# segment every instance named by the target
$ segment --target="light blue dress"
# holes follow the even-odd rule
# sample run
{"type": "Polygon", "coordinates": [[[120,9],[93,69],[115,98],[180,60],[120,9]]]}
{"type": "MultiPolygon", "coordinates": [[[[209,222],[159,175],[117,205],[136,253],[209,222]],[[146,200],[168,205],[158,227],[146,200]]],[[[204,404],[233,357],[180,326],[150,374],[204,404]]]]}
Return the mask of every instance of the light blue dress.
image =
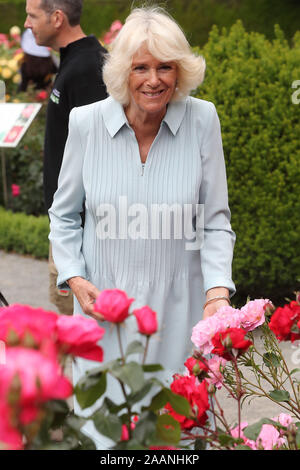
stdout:
{"type": "MultiPolygon", "coordinates": [[[[69,132],[57,189],[52,206],[49,210],[54,261],[58,270],[58,285],[66,287],[65,281],[74,276],[80,276],[89,280],[100,290],[116,288],[126,291],[128,296],[135,299],[132,308],[148,305],[158,314],[159,331],[151,340],[147,363],[162,363],[165,369],[164,379],[170,381],[173,373],[183,370],[183,363],[192,351],[191,335],[193,326],[201,319],[205,294],[208,289],[219,286],[227,287],[233,296],[235,287],[231,277],[231,268],[235,235],[231,228],[228,203],[226,175],[219,119],[214,105],[210,102],[189,97],[179,102],[171,102],[143,167],[135,134],[129,125],[122,106],[111,97],[103,101],[73,109],[70,115],[69,132]],[[174,225],[169,237],[165,235],[163,225],[159,224],[160,237],[150,229],[155,225],[151,217],[147,222],[145,213],[152,215],[152,207],[166,203],[169,207],[202,204],[203,241],[199,249],[187,249],[187,238],[176,236],[174,225]],[[82,230],[80,212],[85,209],[85,226],[82,230]],[[124,214],[128,215],[125,226],[124,214]]],[[[119,356],[116,333],[108,323],[101,323],[107,330],[101,344],[104,349],[104,360],[108,361],[119,356]]],[[[122,329],[123,343],[139,338],[135,318],[129,318],[122,329]]],[[[95,362],[79,359],[73,370],[75,383],[89,368],[97,366],[95,362]]],[[[121,398],[117,384],[110,386],[109,397],[116,401],[121,398]]],[[[98,435],[96,441],[99,449],[110,444],[98,435]]],[[[75,298],[74,314],[84,314],[75,298]]],[[[91,427],[85,431],[94,438],[96,434],[91,427]]],[[[86,416],[96,407],[85,411],[86,416]]],[[[77,402],[74,411],[80,412],[77,402]]]]}

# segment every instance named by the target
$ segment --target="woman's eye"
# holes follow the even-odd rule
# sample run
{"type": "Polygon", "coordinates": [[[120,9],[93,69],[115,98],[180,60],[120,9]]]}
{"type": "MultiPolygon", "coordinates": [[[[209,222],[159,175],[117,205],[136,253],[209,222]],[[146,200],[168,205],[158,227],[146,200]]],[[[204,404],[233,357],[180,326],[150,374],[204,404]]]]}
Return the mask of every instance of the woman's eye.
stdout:
{"type": "Polygon", "coordinates": [[[144,70],[145,67],[142,65],[138,66],[136,66],[135,65],[134,70],[144,70]]]}

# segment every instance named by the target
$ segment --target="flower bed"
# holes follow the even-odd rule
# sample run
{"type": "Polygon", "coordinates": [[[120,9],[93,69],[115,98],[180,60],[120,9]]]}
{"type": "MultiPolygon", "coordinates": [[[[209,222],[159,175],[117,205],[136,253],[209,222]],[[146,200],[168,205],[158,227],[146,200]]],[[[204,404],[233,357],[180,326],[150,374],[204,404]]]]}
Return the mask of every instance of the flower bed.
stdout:
{"type": "Polygon", "coordinates": [[[267,298],[250,301],[240,309],[223,307],[213,316],[199,322],[193,329],[192,339],[196,348],[192,357],[186,359],[186,374],[175,374],[170,389],[152,375],[163,368],[159,364],[146,364],[147,349],[151,346],[151,337],[158,329],[156,313],[146,306],[130,313],[131,300],[124,291],[115,290],[102,291],[95,304],[95,314],[99,313],[114,325],[120,347],[120,357],[106,364],[102,364],[87,373],[73,389],[64,372],[65,358],[78,356],[102,363],[106,353],[101,349],[101,339],[105,331],[95,320],[78,316],[69,317],[26,306],[16,305],[0,308],[0,339],[6,346],[0,367],[0,442],[2,448],[19,449],[95,449],[94,443],[79,430],[87,419],[92,419],[97,430],[115,442],[114,449],[205,449],[209,445],[209,449],[254,450],[300,449],[300,406],[299,381],[296,376],[297,370],[289,371],[277,341],[295,341],[300,339],[300,294],[283,308],[275,308],[267,298]],[[246,399],[263,396],[282,407],[282,413],[271,417],[263,417],[256,423],[250,425],[242,419],[242,404],[246,399]],[[135,316],[138,331],[143,339],[130,344],[124,353],[120,333],[121,326],[131,315],[135,316]],[[102,405],[88,418],[74,416],[65,400],[73,393],[83,409],[90,407],[102,396],[102,405]],[[229,422],[219,402],[218,393],[221,388],[225,389],[230,399],[236,402],[237,415],[236,424],[229,422]],[[106,380],[109,373],[123,389],[123,402],[116,404],[106,394],[106,380]],[[148,406],[138,409],[139,402],[149,394],[154,386],[159,387],[148,406]],[[260,331],[264,351],[260,352],[256,347],[254,331],[260,331]],[[51,431],[58,427],[63,431],[63,442],[56,442],[51,431]],[[250,381],[240,370],[247,367],[255,377],[250,381]],[[141,353],[141,363],[133,361],[131,355],[141,353]],[[266,390],[262,384],[263,379],[267,386],[266,390]],[[291,385],[288,392],[287,382],[291,385]]]}

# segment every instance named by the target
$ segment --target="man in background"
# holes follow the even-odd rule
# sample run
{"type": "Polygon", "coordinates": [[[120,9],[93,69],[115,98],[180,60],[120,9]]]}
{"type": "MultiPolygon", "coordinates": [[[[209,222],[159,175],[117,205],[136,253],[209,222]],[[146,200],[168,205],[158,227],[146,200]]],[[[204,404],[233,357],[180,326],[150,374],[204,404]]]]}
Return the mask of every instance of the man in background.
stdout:
{"type": "MultiPolygon", "coordinates": [[[[58,182],[68,130],[69,115],[72,108],[92,103],[103,99],[107,97],[106,89],[102,78],[102,68],[104,55],[106,51],[94,36],[85,36],[80,24],[83,0],[26,0],[26,7],[27,17],[24,26],[31,29],[38,45],[50,47],[60,52],[60,64],[50,97],[47,112],[44,151],[44,190],[46,211],[51,207],[58,182]]],[[[56,287],[57,271],[54,264],[50,244],[49,249],[50,299],[57,307],[61,314],[73,314],[73,296],[70,290],[61,290],[56,287]]]]}

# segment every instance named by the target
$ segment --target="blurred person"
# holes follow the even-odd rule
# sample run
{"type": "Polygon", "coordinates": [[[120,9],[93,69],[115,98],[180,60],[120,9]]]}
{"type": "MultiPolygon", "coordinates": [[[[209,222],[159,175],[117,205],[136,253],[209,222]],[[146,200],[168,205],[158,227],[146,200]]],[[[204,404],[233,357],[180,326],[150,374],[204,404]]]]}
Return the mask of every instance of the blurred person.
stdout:
{"type": "Polygon", "coordinates": [[[26,92],[29,83],[33,83],[35,89],[47,89],[51,83],[52,75],[57,72],[57,68],[49,50],[47,47],[37,45],[31,29],[26,29],[23,33],[21,39],[21,47],[24,53],[24,57],[22,60],[20,71],[21,75],[21,82],[19,86],[19,91],[26,92]]]}
{"type": "MultiPolygon", "coordinates": [[[[26,0],[26,7],[27,16],[24,27],[31,29],[37,45],[52,48],[60,53],[60,64],[50,97],[47,110],[44,151],[44,190],[46,211],[50,208],[57,185],[66,140],[68,133],[69,114],[72,108],[88,104],[104,99],[107,95],[106,90],[102,77],[103,56],[106,51],[93,35],[86,36],[80,25],[83,0],[26,0]]],[[[66,314],[73,314],[73,297],[67,289],[58,289],[56,285],[57,271],[53,261],[51,243],[49,249],[50,297],[51,302],[55,304],[60,312],[66,314]]]]}

